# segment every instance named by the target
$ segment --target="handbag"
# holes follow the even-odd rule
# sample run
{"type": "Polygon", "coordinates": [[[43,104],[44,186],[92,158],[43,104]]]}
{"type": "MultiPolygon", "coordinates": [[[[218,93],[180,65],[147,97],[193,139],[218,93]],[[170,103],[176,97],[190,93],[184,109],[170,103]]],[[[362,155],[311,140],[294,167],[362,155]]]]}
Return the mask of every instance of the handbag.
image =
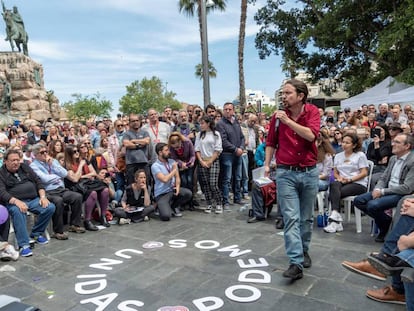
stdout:
{"type": "Polygon", "coordinates": [[[80,180],[78,181],[80,182],[73,184],[70,188],[70,190],[82,194],[84,199],[86,199],[92,191],[98,191],[98,192],[108,187],[105,183],[100,180],[94,179],[85,178],[80,180]]]}

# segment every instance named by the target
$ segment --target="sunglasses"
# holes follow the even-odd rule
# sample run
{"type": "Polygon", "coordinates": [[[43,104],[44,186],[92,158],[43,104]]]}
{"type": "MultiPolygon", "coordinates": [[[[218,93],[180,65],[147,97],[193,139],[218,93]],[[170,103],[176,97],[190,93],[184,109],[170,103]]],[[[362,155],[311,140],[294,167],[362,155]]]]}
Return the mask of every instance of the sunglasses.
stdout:
{"type": "Polygon", "coordinates": [[[130,122],[137,122],[141,120],[138,119],[133,119],[135,120],[130,120],[130,122]]]}
{"type": "Polygon", "coordinates": [[[118,124],[117,127],[123,127],[125,125],[121,124],[118,124]]]}
{"type": "Polygon", "coordinates": [[[73,149],[73,153],[79,153],[79,152],[76,148],[74,151],[73,149]]]}
{"type": "Polygon", "coordinates": [[[46,150],[42,150],[44,151],[40,151],[39,154],[43,155],[48,153],[47,152],[46,150]]]}

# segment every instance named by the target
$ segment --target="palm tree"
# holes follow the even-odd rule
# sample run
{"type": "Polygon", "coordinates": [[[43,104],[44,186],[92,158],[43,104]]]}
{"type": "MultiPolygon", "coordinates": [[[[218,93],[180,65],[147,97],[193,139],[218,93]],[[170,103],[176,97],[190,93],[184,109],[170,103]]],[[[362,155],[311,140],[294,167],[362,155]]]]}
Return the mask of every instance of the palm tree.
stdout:
{"type": "Polygon", "coordinates": [[[244,68],[244,55],[245,33],[247,13],[247,6],[248,0],[241,0],[241,8],[240,27],[239,31],[238,54],[239,76],[239,93],[240,111],[243,115],[246,105],[245,87],[244,68]]]}
{"type": "MultiPolygon", "coordinates": [[[[214,78],[216,78],[217,74],[217,70],[216,69],[211,61],[208,62],[209,73],[209,77],[214,78]]],[[[197,77],[201,80],[203,77],[203,67],[201,63],[195,66],[195,76],[197,77]]]]}
{"type": "MultiPolygon", "coordinates": [[[[189,17],[193,17],[197,11],[198,22],[199,22],[200,41],[201,51],[203,50],[202,34],[201,11],[201,1],[206,1],[204,0],[179,0],[179,9],[180,13],[183,13],[189,17]]],[[[226,7],[226,1],[228,0],[213,0],[214,4],[213,6],[209,7],[206,8],[207,12],[208,13],[215,10],[224,11],[225,11],[226,7]]],[[[211,76],[212,71],[210,70],[209,71],[211,76]]],[[[210,67],[210,61],[209,63],[209,69],[210,67]]]]}

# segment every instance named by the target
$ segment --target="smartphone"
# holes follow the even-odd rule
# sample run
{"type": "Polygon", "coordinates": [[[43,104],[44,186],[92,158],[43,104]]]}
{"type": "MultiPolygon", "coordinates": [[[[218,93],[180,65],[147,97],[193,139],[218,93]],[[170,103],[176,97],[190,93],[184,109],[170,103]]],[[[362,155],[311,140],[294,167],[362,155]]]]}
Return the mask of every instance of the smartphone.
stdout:
{"type": "Polygon", "coordinates": [[[373,129],[371,129],[371,138],[374,138],[376,136],[380,137],[381,131],[381,129],[375,128],[373,129]]]}

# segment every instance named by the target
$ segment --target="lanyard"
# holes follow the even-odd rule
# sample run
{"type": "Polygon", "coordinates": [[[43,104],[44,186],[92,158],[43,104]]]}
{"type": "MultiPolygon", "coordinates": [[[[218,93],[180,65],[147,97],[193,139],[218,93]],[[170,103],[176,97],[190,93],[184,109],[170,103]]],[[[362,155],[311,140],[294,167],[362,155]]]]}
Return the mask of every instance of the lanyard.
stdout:
{"type": "Polygon", "coordinates": [[[152,125],[150,123],[150,127],[153,133],[154,134],[156,139],[158,138],[159,128],[157,124],[156,128],[156,132],[154,129],[152,125]]]}

